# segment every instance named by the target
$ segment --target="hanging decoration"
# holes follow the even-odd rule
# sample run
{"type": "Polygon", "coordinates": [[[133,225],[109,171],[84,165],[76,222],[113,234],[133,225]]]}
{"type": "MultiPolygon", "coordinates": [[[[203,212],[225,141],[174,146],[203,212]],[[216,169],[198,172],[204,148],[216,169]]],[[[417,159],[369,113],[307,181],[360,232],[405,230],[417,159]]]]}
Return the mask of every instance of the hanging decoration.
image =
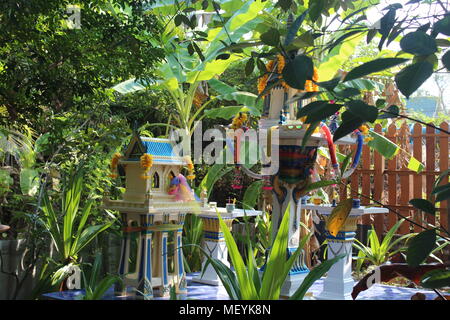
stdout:
{"type": "Polygon", "coordinates": [[[112,158],[111,161],[110,166],[111,172],[112,173],[108,176],[112,178],[116,178],[118,177],[117,170],[118,163],[120,159],[123,156],[119,153],[115,153],[112,158]]]}
{"type": "Polygon", "coordinates": [[[189,175],[188,173],[187,179],[191,180],[195,179],[194,169],[194,165],[193,164],[190,156],[185,156],[184,159],[186,161],[188,170],[189,170],[189,175]]]}
{"type": "Polygon", "coordinates": [[[141,176],[142,179],[149,179],[152,177],[148,175],[148,171],[149,171],[153,164],[153,156],[150,154],[144,153],[140,158],[140,164],[144,171],[142,175],[141,176]]]}

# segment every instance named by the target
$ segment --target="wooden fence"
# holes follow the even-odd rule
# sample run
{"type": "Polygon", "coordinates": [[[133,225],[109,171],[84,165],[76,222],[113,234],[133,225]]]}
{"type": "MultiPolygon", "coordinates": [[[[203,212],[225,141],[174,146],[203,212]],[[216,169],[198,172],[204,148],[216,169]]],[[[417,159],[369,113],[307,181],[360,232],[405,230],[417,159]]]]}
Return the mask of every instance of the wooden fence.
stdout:
{"type": "MultiPolygon", "coordinates": [[[[367,198],[358,196],[357,192],[370,197],[388,206],[392,209],[420,224],[428,222],[449,230],[449,218],[450,212],[449,201],[440,202],[436,216],[426,214],[415,209],[408,203],[411,198],[430,198],[431,191],[435,180],[439,174],[449,168],[449,135],[430,127],[415,124],[411,133],[408,125],[403,124],[399,129],[393,124],[388,127],[387,132],[382,132],[382,126],[378,123],[373,130],[382,134],[405,150],[400,152],[393,158],[389,160],[384,158],[378,153],[364,145],[360,164],[351,177],[350,188],[341,190],[341,196],[346,195],[351,192],[352,197],[361,199],[361,205],[367,205],[372,202],[367,198]],[[407,166],[409,158],[408,153],[424,164],[424,169],[419,173],[409,170],[407,166]]],[[[386,233],[400,218],[392,211],[387,214],[362,217],[361,224],[366,225],[373,224],[379,236],[386,233]]],[[[403,234],[422,231],[420,227],[406,220],[401,226],[398,233],[403,234]]],[[[449,124],[444,122],[439,127],[445,130],[449,131],[449,124]]],[[[443,179],[443,183],[447,183],[448,179],[443,179]]]]}

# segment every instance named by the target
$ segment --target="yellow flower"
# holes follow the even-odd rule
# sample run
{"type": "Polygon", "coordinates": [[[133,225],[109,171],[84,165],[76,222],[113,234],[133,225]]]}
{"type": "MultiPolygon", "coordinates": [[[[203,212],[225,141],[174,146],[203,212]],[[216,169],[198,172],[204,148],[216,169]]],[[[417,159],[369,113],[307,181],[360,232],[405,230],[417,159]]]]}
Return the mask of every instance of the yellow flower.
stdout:
{"type": "Polygon", "coordinates": [[[313,70],[313,75],[312,80],[316,82],[319,80],[318,71],[318,70],[315,66],[313,70]]]}
{"type": "Polygon", "coordinates": [[[120,153],[115,153],[112,158],[111,163],[111,169],[114,170],[117,168],[118,162],[121,157],[122,157],[120,153]]]}
{"type": "Polygon", "coordinates": [[[277,66],[277,71],[280,75],[281,74],[285,66],[285,59],[283,55],[279,54],[277,56],[278,65],[277,66]]]}
{"type": "Polygon", "coordinates": [[[232,129],[238,129],[240,128],[247,122],[248,118],[247,114],[245,113],[240,112],[233,118],[231,126],[232,129]]]}
{"type": "Polygon", "coordinates": [[[369,131],[369,130],[368,126],[364,125],[361,125],[358,129],[360,130],[363,135],[367,135],[369,131]]]}
{"type": "Polygon", "coordinates": [[[366,137],[364,140],[365,143],[367,143],[375,139],[372,137],[366,137]]]}
{"type": "Polygon", "coordinates": [[[153,163],[153,156],[149,154],[145,153],[140,158],[140,162],[142,169],[143,167],[145,172],[146,172],[152,167],[153,163]]]}
{"type": "Polygon", "coordinates": [[[261,94],[264,90],[266,87],[269,75],[268,74],[264,74],[263,76],[258,79],[258,94],[261,94]]]}

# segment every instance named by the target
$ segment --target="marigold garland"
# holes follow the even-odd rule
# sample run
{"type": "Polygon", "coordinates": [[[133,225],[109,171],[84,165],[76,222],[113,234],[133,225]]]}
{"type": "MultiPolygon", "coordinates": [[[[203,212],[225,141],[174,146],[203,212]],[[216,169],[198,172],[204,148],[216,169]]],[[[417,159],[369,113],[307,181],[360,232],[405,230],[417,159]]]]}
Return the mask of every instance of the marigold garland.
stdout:
{"type": "Polygon", "coordinates": [[[186,163],[187,161],[187,165],[189,172],[189,173],[186,178],[190,180],[196,179],[195,178],[194,171],[194,166],[190,157],[191,156],[185,156],[184,159],[186,163]]]}
{"type": "MultiPolygon", "coordinates": [[[[275,71],[274,68],[275,60],[270,60],[266,65],[266,69],[268,73],[265,74],[259,78],[257,86],[258,90],[258,94],[261,94],[265,89],[267,85],[269,79],[269,75],[275,71]]],[[[279,75],[278,76],[280,80],[280,84],[286,89],[290,88],[288,84],[282,79],[282,73],[284,68],[286,64],[285,56],[278,54],[276,59],[277,59],[276,71],[279,75]]],[[[316,67],[314,67],[314,71],[312,79],[314,81],[306,80],[305,85],[305,89],[300,91],[313,92],[319,91],[319,87],[313,82],[318,82],[318,71],[316,67]]]]}
{"type": "Polygon", "coordinates": [[[118,163],[120,159],[123,156],[119,153],[115,153],[112,158],[111,161],[110,166],[111,170],[111,174],[108,176],[112,178],[117,178],[118,176],[116,172],[117,170],[118,163]]]}
{"type": "Polygon", "coordinates": [[[366,143],[367,143],[373,140],[374,138],[366,135],[370,134],[369,133],[369,127],[366,125],[362,125],[357,129],[359,129],[361,133],[365,136],[364,141],[366,143]]]}
{"type": "Polygon", "coordinates": [[[247,114],[242,112],[240,112],[233,118],[231,126],[232,129],[237,129],[242,128],[245,123],[247,122],[248,118],[247,114]]]}
{"type": "Polygon", "coordinates": [[[150,176],[147,175],[148,171],[149,171],[153,164],[153,156],[150,154],[144,153],[140,158],[140,162],[141,166],[144,170],[144,172],[141,176],[142,179],[150,179],[150,176]]]}

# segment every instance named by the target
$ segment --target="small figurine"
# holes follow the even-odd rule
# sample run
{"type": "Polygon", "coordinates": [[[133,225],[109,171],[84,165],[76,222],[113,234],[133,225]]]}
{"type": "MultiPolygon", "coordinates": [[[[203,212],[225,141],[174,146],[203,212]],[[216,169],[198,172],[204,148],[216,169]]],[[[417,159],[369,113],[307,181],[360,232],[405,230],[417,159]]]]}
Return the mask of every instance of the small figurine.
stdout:
{"type": "Polygon", "coordinates": [[[286,120],[286,116],[285,116],[283,111],[280,111],[280,118],[279,123],[280,125],[285,124],[286,120]]]}
{"type": "Polygon", "coordinates": [[[168,192],[169,195],[175,195],[175,200],[183,202],[196,200],[196,197],[192,190],[188,184],[186,179],[182,174],[178,174],[178,175],[172,178],[170,184],[168,192]]]}

